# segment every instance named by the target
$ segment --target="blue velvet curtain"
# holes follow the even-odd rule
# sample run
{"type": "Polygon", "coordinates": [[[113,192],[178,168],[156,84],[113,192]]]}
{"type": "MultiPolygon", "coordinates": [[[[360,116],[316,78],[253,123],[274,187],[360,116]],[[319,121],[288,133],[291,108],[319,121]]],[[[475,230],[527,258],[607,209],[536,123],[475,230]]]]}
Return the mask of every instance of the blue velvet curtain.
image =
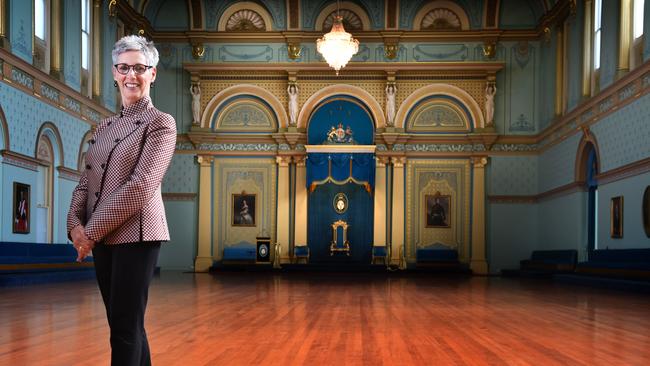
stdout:
{"type": "Polygon", "coordinates": [[[307,169],[307,186],[312,192],[316,186],[330,182],[341,185],[350,182],[365,186],[366,191],[371,192],[375,182],[375,165],[374,154],[368,153],[309,153],[306,161],[307,169]]]}
{"type": "Polygon", "coordinates": [[[370,263],[373,238],[374,216],[373,195],[366,191],[363,186],[352,183],[338,185],[330,182],[317,186],[315,190],[309,194],[308,203],[308,243],[311,254],[310,262],[323,263],[370,263]],[[346,221],[349,225],[347,237],[351,247],[350,256],[343,253],[336,253],[331,257],[330,252],[330,244],[333,238],[331,224],[338,220],[346,221]],[[333,204],[334,197],[339,193],[344,193],[348,199],[348,210],[341,214],[336,213],[333,204]]]}

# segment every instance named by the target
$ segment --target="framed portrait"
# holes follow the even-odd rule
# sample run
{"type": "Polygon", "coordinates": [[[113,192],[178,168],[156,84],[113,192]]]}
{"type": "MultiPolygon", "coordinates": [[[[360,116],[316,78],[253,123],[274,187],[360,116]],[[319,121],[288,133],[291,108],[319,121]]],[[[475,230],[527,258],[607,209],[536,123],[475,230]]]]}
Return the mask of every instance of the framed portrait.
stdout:
{"type": "Polygon", "coordinates": [[[348,207],[348,200],[347,196],[343,193],[337,193],[334,198],[333,203],[332,201],[333,207],[334,209],[337,214],[342,214],[346,212],[348,207]]]}
{"type": "Polygon", "coordinates": [[[650,239],[650,186],[646,186],[643,195],[643,206],[641,210],[643,211],[643,230],[645,230],[645,235],[650,239]]]}
{"type": "Polygon", "coordinates": [[[623,196],[612,197],[610,204],[610,236],[613,238],[623,238],[623,196]]]}
{"type": "Polygon", "coordinates": [[[232,226],[256,226],[256,194],[240,193],[242,194],[232,194],[232,226]]]}
{"type": "Polygon", "coordinates": [[[30,231],[30,185],[14,182],[13,187],[13,202],[12,231],[13,233],[24,234],[28,234],[30,231]]]}
{"type": "Polygon", "coordinates": [[[450,227],[451,215],[451,195],[444,195],[436,194],[434,195],[425,195],[425,220],[427,228],[446,228],[450,227]]]}

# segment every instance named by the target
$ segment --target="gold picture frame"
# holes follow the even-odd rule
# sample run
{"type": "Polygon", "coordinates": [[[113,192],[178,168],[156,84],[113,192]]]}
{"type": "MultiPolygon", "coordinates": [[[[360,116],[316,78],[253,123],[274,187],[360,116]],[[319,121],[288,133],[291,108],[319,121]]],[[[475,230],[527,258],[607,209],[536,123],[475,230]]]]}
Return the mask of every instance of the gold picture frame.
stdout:
{"type": "Polygon", "coordinates": [[[642,204],[642,217],[644,229],[646,236],[650,238],[650,186],[647,186],[644,192],[642,204]]]}
{"type": "Polygon", "coordinates": [[[13,182],[13,204],[12,209],[13,213],[12,218],[12,232],[19,234],[30,234],[30,185],[17,182],[13,182]]]}
{"type": "Polygon", "coordinates": [[[256,194],[250,194],[243,192],[240,194],[232,194],[232,226],[237,226],[252,227],[256,226],[256,194]]]}
{"type": "Polygon", "coordinates": [[[623,205],[624,203],[623,196],[611,197],[610,208],[610,234],[611,238],[623,238],[623,223],[624,219],[623,214],[623,205]]]}
{"type": "Polygon", "coordinates": [[[452,215],[451,208],[451,195],[442,195],[439,193],[432,195],[425,195],[425,222],[427,228],[447,228],[451,227],[451,219],[452,215]]]}

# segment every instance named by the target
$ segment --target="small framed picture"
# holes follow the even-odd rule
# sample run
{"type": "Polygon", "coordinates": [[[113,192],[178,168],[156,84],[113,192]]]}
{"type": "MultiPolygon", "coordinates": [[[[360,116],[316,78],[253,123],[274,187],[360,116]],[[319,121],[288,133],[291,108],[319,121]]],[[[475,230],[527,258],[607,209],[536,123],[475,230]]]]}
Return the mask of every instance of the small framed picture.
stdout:
{"type": "Polygon", "coordinates": [[[30,231],[30,185],[14,182],[13,187],[13,209],[12,232],[20,234],[28,234],[30,231]]]}
{"type": "Polygon", "coordinates": [[[250,194],[242,193],[240,194],[232,194],[232,226],[256,226],[256,194],[250,194]]]}
{"type": "Polygon", "coordinates": [[[450,227],[451,209],[451,196],[436,194],[434,195],[425,195],[425,217],[426,227],[431,228],[446,228],[450,227]]]}
{"type": "Polygon", "coordinates": [[[610,236],[613,238],[623,238],[623,206],[624,202],[623,200],[623,196],[619,196],[611,198],[610,209],[610,236]]]}

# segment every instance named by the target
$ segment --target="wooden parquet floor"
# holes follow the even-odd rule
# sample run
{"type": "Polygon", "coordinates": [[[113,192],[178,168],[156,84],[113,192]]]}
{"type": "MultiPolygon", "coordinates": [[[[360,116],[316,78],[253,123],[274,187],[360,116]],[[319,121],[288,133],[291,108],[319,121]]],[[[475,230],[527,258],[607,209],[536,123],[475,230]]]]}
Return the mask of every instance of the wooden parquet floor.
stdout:
{"type": "MultiPolygon", "coordinates": [[[[558,365],[650,365],[650,295],[557,284],[540,280],[426,275],[365,274],[263,273],[185,274],[165,271],[152,283],[146,324],[154,365],[558,365]]],[[[0,365],[107,365],[109,358],[108,328],[99,292],[94,281],[0,288],[0,365]]]]}

